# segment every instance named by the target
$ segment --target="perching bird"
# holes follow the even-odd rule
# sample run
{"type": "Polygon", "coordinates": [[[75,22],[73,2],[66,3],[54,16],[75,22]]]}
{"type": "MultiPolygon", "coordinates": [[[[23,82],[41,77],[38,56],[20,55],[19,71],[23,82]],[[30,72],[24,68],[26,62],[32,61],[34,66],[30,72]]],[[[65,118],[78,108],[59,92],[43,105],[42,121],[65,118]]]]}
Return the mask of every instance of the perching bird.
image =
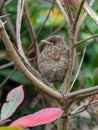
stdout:
{"type": "Polygon", "coordinates": [[[44,48],[40,54],[39,53],[38,59],[38,63],[39,69],[41,73],[50,83],[57,82],[62,83],[66,74],[67,69],[69,64],[69,49],[64,40],[61,36],[57,36],[56,35],[52,36],[45,40],[42,41],[47,44],[45,46],[44,48]]]}

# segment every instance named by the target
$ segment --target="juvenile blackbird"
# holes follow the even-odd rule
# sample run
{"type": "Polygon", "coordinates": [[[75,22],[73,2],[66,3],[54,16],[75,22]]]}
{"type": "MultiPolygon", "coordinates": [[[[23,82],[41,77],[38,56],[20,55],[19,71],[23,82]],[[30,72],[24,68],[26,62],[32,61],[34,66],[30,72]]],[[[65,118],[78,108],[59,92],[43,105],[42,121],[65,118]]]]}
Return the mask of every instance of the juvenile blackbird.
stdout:
{"type": "MultiPolygon", "coordinates": [[[[41,73],[44,77],[45,78],[51,83],[56,82],[62,83],[66,74],[67,69],[69,64],[69,49],[64,40],[61,36],[53,35],[55,36],[52,36],[47,39],[46,38],[46,44],[44,48],[40,54],[39,53],[38,59],[38,63],[39,69],[41,73]]],[[[45,43],[45,40],[43,40],[44,41],[45,43]]]]}

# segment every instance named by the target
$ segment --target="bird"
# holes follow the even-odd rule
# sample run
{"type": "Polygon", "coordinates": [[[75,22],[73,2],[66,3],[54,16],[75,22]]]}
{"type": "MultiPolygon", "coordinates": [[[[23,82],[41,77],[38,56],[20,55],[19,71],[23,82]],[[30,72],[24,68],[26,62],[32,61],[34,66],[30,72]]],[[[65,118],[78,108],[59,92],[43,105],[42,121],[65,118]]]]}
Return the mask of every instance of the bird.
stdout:
{"type": "Polygon", "coordinates": [[[58,35],[54,35],[52,36],[51,36],[45,40],[43,40],[41,41],[45,43],[45,46],[41,53],[39,54],[38,59],[38,64],[39,70],[43,77],[51,83],[58,82],[58,83],[62,83],[66,74],[68,68],[69,62],[69,48],[68,46],[62,37],[58,35]]]}

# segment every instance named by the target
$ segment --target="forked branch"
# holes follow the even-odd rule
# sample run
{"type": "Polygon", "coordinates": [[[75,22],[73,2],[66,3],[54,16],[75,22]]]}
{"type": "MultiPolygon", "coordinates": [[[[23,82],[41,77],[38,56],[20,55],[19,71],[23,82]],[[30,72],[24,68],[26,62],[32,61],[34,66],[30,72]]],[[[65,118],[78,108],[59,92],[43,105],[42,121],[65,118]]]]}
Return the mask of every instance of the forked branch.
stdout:
{"type": "Polygon", "coordinates": [[[4,28],[4,24],[1,20],[0,22],[0,36],[4,43],[6,47],[6,48],[8,51],[11,57],[14,62],[14,63],[19,70],[24,74],[26,78],[30,80],[32,83],[33,84],[40,90],[50,96],[59,101],[61,100],[61,94],[58,92],[54,90],[41,81],[31,73],[29,69],[26,65],[24,61],[23,60],[25,59],[22,59],[13,45],[13,44],[10,40],[8,35],[5,29],[4,28]]]}

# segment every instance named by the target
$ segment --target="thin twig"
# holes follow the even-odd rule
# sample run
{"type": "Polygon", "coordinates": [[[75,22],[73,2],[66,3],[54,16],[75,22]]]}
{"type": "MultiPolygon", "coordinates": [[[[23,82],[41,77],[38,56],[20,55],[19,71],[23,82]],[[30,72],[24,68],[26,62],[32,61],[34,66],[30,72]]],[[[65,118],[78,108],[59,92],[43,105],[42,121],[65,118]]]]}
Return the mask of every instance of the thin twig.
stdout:
{"type": "Polygon", "coordinates": [[[77,43],[73,46],[76,47],[82,43],[87,41],[93,38],[98,37],[98,34],[94,34],[96,35],[93,35],[90,37],[80,41],[76,42],[77,43]]]}
{"type": "Polygon", "coordinates": [[[84,11],[93,19],[97,26],[98,26],[98,16],[94,10],[94,9],[90,7],[90,6],[86,1],[83,7],[84,11]]]}
{"type": "Polygon", "coordinates": [[[71,85],[70,90],[71,92],[71,88],[72,89],[75,82],[78,76],[83,62],[85,54],[87,47],[87,43],[84,48],[82,57],[77,71],[74,79],[71,85]]]}
{"type": "MultiPolygon", "coordinates": [[[[53,1],[48,1],[50,0],[44,2],[53,3],[53,1]]],[[[65,3],[61,2],[62,7],[64,7],[64,4],[65,3]]],[[[58,6],[57,2],[55,2],[55,5],[58,6]]]]}
{"type": "Polygon", "coordinates": [[[12,0],[8,0],[5,2],[5,6],[6,6],[12,2],[12,0]]]}
{"type": "MultiPolygon", "coordinates": [[[[94,35],[94,33],[87,22],[86,21],[86,26],[88,30],[88,32],[92,35],[94,35]]],[[[94,39],[97,44],[98,42],[98,38],[95,37],[94,39]]]]}
{"type": "Polygon", "coordinates": [[[64,17],[67,22],[68,23],[69,23],[69,19],[68,16],[65,11],[61,4],[62,3],[58,0],[56,0],[57,3],[64,17]]]}
{"type": "Polygon", "coordinates": [[[5,64],[1,66],[0,65],[0,70],[4,69],[13,65],[15,63],[11,62],[9,63],[5,64]]]}
{"type": "Polygon", "coordinates": [[[29,107],[33,109],[39,102],[41,100],[42,96],[39,92],[30,102],[29,107]]]}
{"type": "MultiPolygon", "coordinates": [[[[5,19],[7,22],[7,26],[11,35],[11,36],[15,43],[16,43],[16,35],[14,27],[12,22],[10,18],[7,16],[8,17],[4,17],[4,21],[5,19]]],[[[3,16],[4,15],[8,14],[7,10],[5,9],[7,8],[3,8],[2,11],[3,16]]]]}
{"type": "Polygon", "coordinates": [[[53,9],[55,2],[55,0],[54,0],[50,9],[43,23],[40,28],[38,33],[37,34],[37,40],[40,34],[41,34],[42,30],[45,25],[45,24],[47,21],[52,9],[53,9]]]}
{"type": "Polygon", "coordinates": [[[16,35],[17,45],[19,52],[21,55],[21,56],[25,57],[24,54],[24,52],[22,46],[20,32],[21,28],[22,16],[23,12],[24,2],[26,0],[18,0],[17,10],[17,14],[16,27],[16,35]]]}
{"type": "Polygon", "coordinates": [[[69,99],[73,99],[71,100],[74,101],[86,98],[87,97],[94,95],[98,93],[98,86],[94,86],[90,88],[81,89],[83,90],[78,90],[74,92],[68,94],[65,96],[69,99]]]}
{"type": "Polygon", "coordinates": [[[35,45],[36,38],[36,34],[34,28],[33,29],[31,21],[29,17],[29,13],[28,10],[29,12],[27,4],[27,0],[26,0],[24,4],[24,12],[26,19],[29,30],[32,42],[33,40],[35,45]]]}
{"type": "Polygon", "coordinates": [[[9,12],[8,14],[7,14],[0,16],[0,18],[4,18],[10,16],[9,12]]]}
{"type": "MultiPolygon", "coordinates": [[[[76,37],[75,42],[77,40],[78,34],[79,31],[81,26],[85,19],[87,15],[87,13],[85,11],[80,18],[79,17],[78,22],[76,26],[76,30],[75,37],[76,37]]],[[[95,0],[90,0],[89,5],[92,6],[95,0]]]]}
{"type": "Polygon", "coordinates": [[[16,67],[15,67],[4,80],[5,81],[1,82],[0,87],[1,89],[4,85],[10,78],[16,70],[16,67]]]}
{"type": "Polygon", "coordinates": [[[31,65],[27,59],[26,57],[22,46],[20,33],[21,27],[22,17],[24,5],[25,0],[18,0],[18,4],[17,7],[18,5],[17,10],[17,14],[16,27],[16,35],[17,41],[18,51],[19,53],[26,63],[28,67],[33,69],[31,65]]]}
{"type": "MultiPolygon", "coordinates": [[[[25,0],[24,7],[24,12],[26,19],[28,27],[29,30],[32,43],[31,45],[31,47],[33,43],[34,44],[36,48],[37,57],[39,54],[39,49],[38,45],[37,38],[35,31],[33,27],[33,23],[32,25],[29,15],[29,12],[27,4],[27,0],[25,0]]],[[[29,46],[29,48],[30,48],[30,47],[29,46]]]]}
{"type": "Polygon", "coordinates": [[[73,22],[73,18],[71,10],[69,3],[69,1],[67,0],[63,0],[64,2],[64,8],[66,13],[68,17],[69,22],[68,20],[68,26],[70,27],[71,24],[72,26],[73,22]]]}
{"type": "Polygon", "coordinates": [[[2,9],[3,9],[5,4],[5,0],[1,0],[0,11],[2,11],[2,9]]]}
{"type": "Polygon", "coordinates": [[[79,113],[82,112],[87,109],[93,100],[93,99],[92,97],[88,103],[84,103],[78,107],[73,111],[70,113],[71,116],[79,113]]]}
{"type": "Polygon", "coordinates": [[[76,14],[76,15],[73,25],[72,30],[75,30],[76,28],[79,17],[83,6],[85,2],[85,0],[82,0],[78,10],[76,14]]]}

